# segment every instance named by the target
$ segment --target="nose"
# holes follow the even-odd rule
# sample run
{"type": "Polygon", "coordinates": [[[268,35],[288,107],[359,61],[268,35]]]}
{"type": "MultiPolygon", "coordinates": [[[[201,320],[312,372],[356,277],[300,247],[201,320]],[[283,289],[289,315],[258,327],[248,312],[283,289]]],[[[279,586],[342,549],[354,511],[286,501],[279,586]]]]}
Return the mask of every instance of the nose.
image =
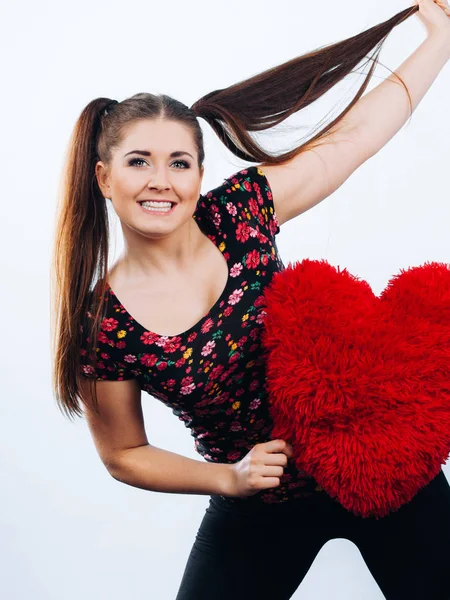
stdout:
{"type": "Polygon", "coordinates": [[[148,188],[151,189],[166,189],[166,190],[170,188],[170,182],[168,173],[166,168],[162,167],[161,168],[157,168],[153,171],[151,179],[148,183],[148,188]]]}

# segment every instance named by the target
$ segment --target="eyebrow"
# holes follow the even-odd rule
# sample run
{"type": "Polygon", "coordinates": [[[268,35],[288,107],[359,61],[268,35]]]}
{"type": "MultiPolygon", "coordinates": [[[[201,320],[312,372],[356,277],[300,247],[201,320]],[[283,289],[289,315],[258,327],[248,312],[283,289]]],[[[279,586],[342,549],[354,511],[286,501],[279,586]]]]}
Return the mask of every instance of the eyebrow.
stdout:
{"type": "MultiPolygon", "coordinates": [[[[151,152],[143,150],[134,150],[125,154],[124,157],[134,153],[139,154],[143,156],[151,156],[151,152]]],[[[170,154],[170,157],[178,157],[186,154],[187,155],[191,156],[191,158],[194,158],[191,154],[185,151],[175,151],[170,154]]]]}

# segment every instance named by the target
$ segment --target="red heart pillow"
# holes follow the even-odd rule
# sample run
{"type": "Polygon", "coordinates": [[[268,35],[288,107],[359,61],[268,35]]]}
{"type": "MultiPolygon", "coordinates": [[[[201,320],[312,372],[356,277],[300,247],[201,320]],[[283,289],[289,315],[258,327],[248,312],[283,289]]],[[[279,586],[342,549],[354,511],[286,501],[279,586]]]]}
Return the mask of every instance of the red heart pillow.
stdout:
{"type": "Polygon", "coordinates": [[[325,261],[305,260],[276,274],[264,293],[266,314],[262,334],[262,342],[267,361],[267,383],[274,426],[272,438],[287,439],[294,447],[293,459],[297,467],[314,477],[327,493],[356,515],[382,517],[410,500],[417,492],[437,475],[450,454],[450,265],[431,263],[404,271],[392,278],[380,296],[376,296],[367,282],[333,267],[325,261]]]}

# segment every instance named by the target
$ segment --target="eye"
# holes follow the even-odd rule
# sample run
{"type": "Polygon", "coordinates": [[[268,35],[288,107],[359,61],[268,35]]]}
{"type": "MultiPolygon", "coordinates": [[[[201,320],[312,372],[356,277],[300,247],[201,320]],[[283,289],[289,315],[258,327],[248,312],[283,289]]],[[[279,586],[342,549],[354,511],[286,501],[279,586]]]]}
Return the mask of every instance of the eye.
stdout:
{"type": "Polygon", "coordinates": [[[172,164],[178,163],[184,165],[184,168],[189,168],[189,166],[190,166],[188,162],[183,160],[177,160],[172,164]]]}
{"type": "MultiPolygon", "coordinates": [[[[133,158],[129,160],[128,165],[131,166],[137,166],[137,163],[145,163],[144,159],[138,158],[133,158]]],[[[172,163],[173,164],[182,164],[184,169],[185,168],[189,168],[190,166],[188,162],[183,160],[177,160],[172,163]]]]}
{"type": "Polygon", "coordinates": [[[134,159],[130,159],[128,163],[129,166],[133,166],[140,162],[144,163],[145,161],[143,159],[137,158],[132,158],[134,159]]]}

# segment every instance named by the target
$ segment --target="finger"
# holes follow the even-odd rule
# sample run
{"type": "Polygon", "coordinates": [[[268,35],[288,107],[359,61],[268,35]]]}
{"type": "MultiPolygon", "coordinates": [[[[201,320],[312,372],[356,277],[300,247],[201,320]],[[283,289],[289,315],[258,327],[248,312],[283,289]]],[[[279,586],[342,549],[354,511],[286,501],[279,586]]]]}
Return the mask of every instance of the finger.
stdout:
{"type": "Polygon", "coordinates": [[[266,447],[264,448],[266,452],[284,452],[287,446],[287,442],[281,439],[276,439],[262,444],[266,447]]]}
{"type": "Polygon", "coordinates": [[[288,456],[284,453],[269,453],[271,454],[266,454],[264,461],[265,466],[266,465],[278,465],[283,467],[287,466],[288,460],[288,456]]]}
{"type": "Polygon", "coordinates": [[[284,474],[284,470],[283,467],[277,466],[266,466],[263,471],[262,474],[263,477],[280,477],[284,474]]]}
{"type": "Polygon", "coordinates": [[[267,489],[279,486],[280,484],[280,479],[277,477],[264,477],[261,484],[258,489],[267,489]]]}
{"type": "Polygon", "coordinates": [[[293,451],[293,446],[288,442],[287,441],[285,449],[283,451],[288,457],[288,458],[292,457],[293,451]]]}
{"type": "Polygon", "coordinates": [[[450,7],[448,3],[444,1],[440,0],[435,0],[436,4],[448,15],[450,11],[450,7]]]}

